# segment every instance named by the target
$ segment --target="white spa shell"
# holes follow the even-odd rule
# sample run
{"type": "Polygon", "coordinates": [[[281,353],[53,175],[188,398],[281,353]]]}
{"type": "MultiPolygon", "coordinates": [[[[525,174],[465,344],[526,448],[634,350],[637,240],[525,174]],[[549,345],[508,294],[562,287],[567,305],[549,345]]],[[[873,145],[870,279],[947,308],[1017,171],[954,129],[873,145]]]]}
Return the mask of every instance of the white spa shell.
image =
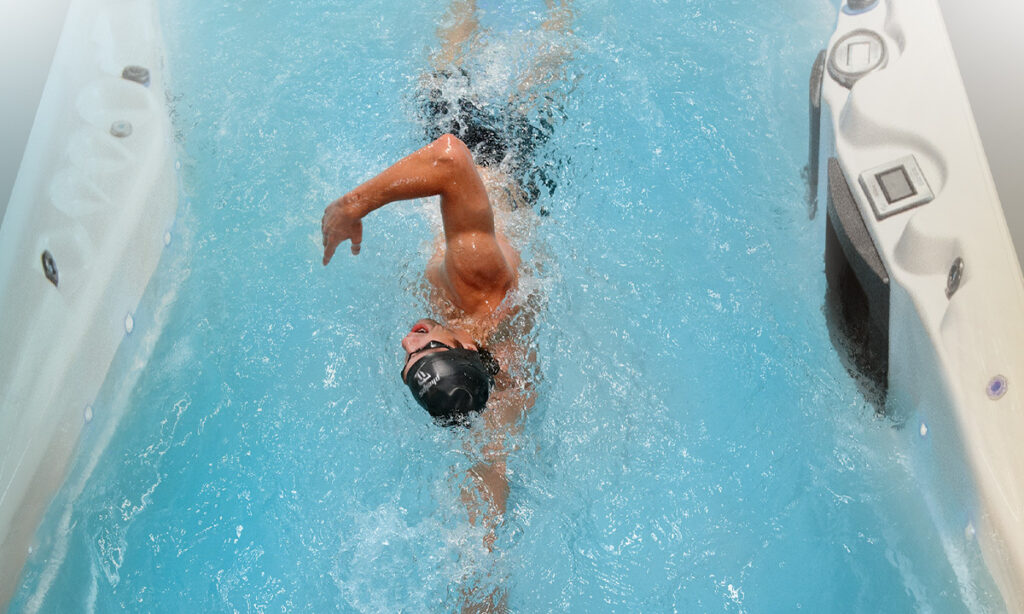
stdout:
{"type": "Polygon", "coordinates": [[[118,348],[158,261],[177,208],[177,181],[173,164],[175,151],[163,83],[163,48],[154,4],[148,1],[72,0],[0,229],[0,535],[0,609],[7,608],[36,529],[49,500],[65,478],[71,454],[83,425],[105,409],[93,403],[118,348]],[[142,65],[150,70],[149,87],[120,78],[127,65],[142,65]],[[56,287],[43,275],[42,252],[51,253],[60,279],[56,287]]]}
{"type": "Polygon", "coordinates": [[[842,10],[829,49],[853,30],[866,29],[882,36],[888,57],[883,67],[857,80],[849,90],[826,73],[823,82],[823,124],[833,138],[822,141],[824,155],[836,157],[890,278],[889,407],[920,420],[921,448],[907,453],[931,469],[931,491],[948,493],[932,510],[940,524],[962,521],[962,535],[977,540],[1010,612],[1024,612],[1024,415],[1024,278],[937,0],[881,0],[867,11],[842,10]],[[913,155],[935,196],[931,202],[878,220],[860,179],[867,170],[913,155]],[[951,298],[946,297],[947,276],[958,257],[964,262],[960,285],[951,298]],[[964,480],[970,489],[956,488],[964,480]]]}

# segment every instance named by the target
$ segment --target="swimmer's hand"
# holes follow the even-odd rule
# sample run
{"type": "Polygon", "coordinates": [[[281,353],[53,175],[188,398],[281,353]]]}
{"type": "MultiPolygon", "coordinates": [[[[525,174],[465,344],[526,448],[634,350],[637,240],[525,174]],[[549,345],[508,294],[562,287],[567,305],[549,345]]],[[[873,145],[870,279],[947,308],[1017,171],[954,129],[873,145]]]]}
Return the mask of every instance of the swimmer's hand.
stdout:
{"type": "Polygon", "coordinates": [[[338,245],[347,240],[351,240],[351,253],[355,255],[359,254],[362,240],[362,231],[361,216],[358,211],[357,203],[350,193],[343,196],[330,204],[326,209],[321,222],[324,249],[323,266],[327,265],[333,256],[338,245]]]}

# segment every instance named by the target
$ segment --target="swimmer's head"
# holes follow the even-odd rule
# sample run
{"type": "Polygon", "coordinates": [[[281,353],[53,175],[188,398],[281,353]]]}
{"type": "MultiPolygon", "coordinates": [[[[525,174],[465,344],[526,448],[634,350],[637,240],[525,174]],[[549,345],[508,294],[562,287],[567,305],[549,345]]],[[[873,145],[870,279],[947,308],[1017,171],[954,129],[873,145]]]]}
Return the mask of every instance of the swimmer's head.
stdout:
{"type": "Polygon", "coordinates": [[[417,322],[402,342],[407,357],[402,372],[402,379],[409,387],[415,399],[439,422],[446,425],[464,423],[470,412],[479,412],[484,408],[499,365],[486,350],[479,347],[465,331],[447,328],[432,320],[422,319],[417,322]]]}

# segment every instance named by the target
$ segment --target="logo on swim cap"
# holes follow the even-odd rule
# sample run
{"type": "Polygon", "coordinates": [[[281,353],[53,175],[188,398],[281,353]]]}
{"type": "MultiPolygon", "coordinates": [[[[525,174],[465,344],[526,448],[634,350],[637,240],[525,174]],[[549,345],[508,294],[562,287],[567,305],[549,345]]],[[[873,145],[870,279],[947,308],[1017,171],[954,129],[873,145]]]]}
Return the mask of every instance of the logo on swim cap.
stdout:
{"type": "Polygon", "coordinates": [[[477,351],[458,348],[426,355],[413,364],[404,379],[417,402],[423,407],[442,425],[465,424],[470,413],[484,410],[493,381],[492,374],[497,373],[497,362],[487,353],[490,364],[486,365],[477,351]]]}
{"type": "Polygon", "coordinates": [[[417,371],[414,376],[416,378],[419,389],[423,391],[427,391],[435,385],[439,380],[438,376],[422,371],[417,371]]]}

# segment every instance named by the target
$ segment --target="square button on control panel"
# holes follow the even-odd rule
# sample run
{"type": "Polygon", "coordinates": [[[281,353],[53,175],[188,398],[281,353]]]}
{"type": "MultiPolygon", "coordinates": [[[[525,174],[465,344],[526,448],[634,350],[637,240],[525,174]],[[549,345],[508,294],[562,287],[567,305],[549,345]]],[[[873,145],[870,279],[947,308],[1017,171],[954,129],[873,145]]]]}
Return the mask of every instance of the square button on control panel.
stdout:
{"type": "Polygon", "coordinates": [[[892,215],[931,201],[934,196],[913,154],[870,169],[861,174],[859,180],[872,205],[876,218],[880,220],[892,215]]]}

